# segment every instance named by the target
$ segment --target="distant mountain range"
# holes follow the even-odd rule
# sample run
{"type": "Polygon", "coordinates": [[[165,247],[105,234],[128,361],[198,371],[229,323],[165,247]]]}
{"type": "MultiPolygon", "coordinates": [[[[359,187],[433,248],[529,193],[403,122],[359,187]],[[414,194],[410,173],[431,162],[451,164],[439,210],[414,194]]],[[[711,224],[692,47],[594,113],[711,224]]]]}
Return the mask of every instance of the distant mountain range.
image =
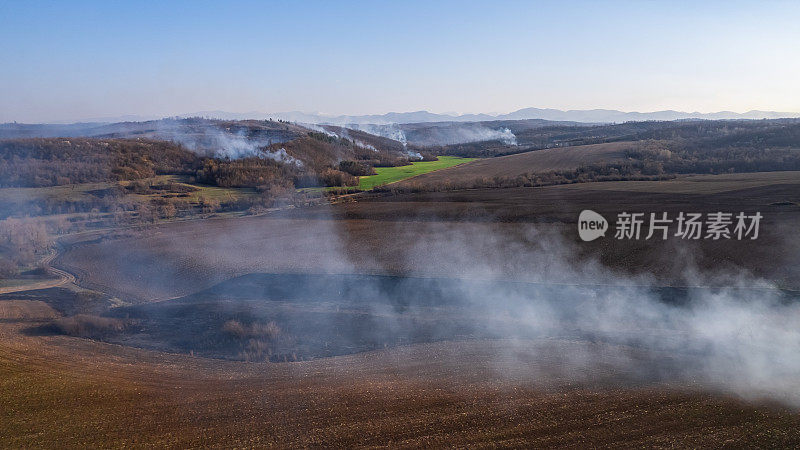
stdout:
{"type": "Polygon", "coordinates": [[[711,113],[685,112],[670,110],[643,113],[603,109],[583,110],[570,110],[566,111],[554,109],[526,108],[506,114],[491,115],[487,114],[440,114],[424,111],[406,112],[402,113],[392,112],[380,115],[334,116],[315,113],[292,112],[272,113],[247,113],[241,114],[218,111],[210,111],[184,115],[180,117],[199,116],[226,119],[269,118],[308,123],[323,123],[340,125],[349,124],[380,124],[440,122],[444,121],[471,122],[497,120],[513,120],[540,119],[554,121],[565,121],[591,123],[618,123],[630,121],[668,121],[686,119],[706,119],[710,120],[731,119],[768,119],[800,117],[800,113],[752,110],[744,113],[725,111],[711,113]]]}
{"type": "MultiPolygon", "coordinates": [[[[426,111],[405,112],[401,113],[394,112],[378,115],[343,115],[335,116],[318,113],[292,112],[267,113],[261,112],[235,113],[220,111],[205,111],[183,114],[176,117],[201,117],[231,120],[258,119],[280,119],[294,122],[337,125],[358,124],[375,124],[379,125],[438,122],[476,122],[483,121],[540,119],[552,121],[563,121],[589,123],[619,123],[631,121],[667,121],[693,119],[719,120],[796,118],[800,116],[799,112],[783,112],[754,110],[742,113],[724,111],[711,113],[685,112],[669,110],[650,112],[628,112],[604,109],[578,110],[566,110],[531,108],[525,108],[506,114],[439,114],[426,111]]],[[[110,123],[155,120],[160,117],[127,115],[126,116],[86,119],[82,123],[110,123]]]]}

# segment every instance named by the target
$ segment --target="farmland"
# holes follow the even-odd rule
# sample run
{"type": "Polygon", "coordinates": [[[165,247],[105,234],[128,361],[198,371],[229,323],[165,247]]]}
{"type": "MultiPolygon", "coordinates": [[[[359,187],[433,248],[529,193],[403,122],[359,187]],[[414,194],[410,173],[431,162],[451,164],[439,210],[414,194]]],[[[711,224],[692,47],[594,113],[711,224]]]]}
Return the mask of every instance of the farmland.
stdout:
{"type": "Polygon", "coordinates": [[[466,158],[447,156],[440,156],[437,161],[424,161],[414,162],[407,166],[393,167],[376,167],[376,175],[365,176],[359,177],[359,181],[358,188],[362,190],[368,190],[378,186],[389,184],[443,169],[461,165],[475,160],[475,158],[466,158]]]}
{"type": "Polygon", "coordinates": [[[588,184],[576,184],[553,187],[553,189],[601,191],[650,192],[657,193],[688,194],[713,194],[772,186],[792,186],[800,183],[800,172],[794,171],[781,171],[777,172],[764,172],[737,174],[699,175],[691,175],[681,176],[675,179],[660,181],[621,182],[617,181],[588,184]]]}
{"type": "Polygon", "coordinates": [[[579,430],[582,439],[598,444],[637,446],[658,443],[707,447],[731,441],[752,446],[796,446],[800,425],[797,415],[770,404],[750,405],[734,398],[676,389],[667,385],[643,384],[635,388],[622,388],[613,383],[614,369],[592,372],[579,385],[566,381],[565,375],[578,367],[557,364],[565,355],[582,349],[576,342],[530,342],[528,355],[502,356],[500,342],[484,342],[431,344],[289,364],[225,362],[181,355],[157,353],[61,336],[27,336],[20,331],[49,318],[53,312],[26,300],[28,319],[0,322],[0,385],[1,399],[0,444],[6,447],[53,446],[72,448],[91,446],[206,446],[216,443],[238,446],[310,446],[322,444],[337,446],[366,446],[390,443],[413,446],[482,445],[500,442],[510,445],[562,446],[574,443],[579,430]],[[525,360],[524,372],[540,374],[533,378],[522,376],[523,371],[502,371],[504,363],[525,360]]]}
{"type": "Polygon", "coordinates": [[[625,160],[624,150],[636,147],[636,143],[629,142],[614,143],[558,148],[533,151],[512,155],[485,159],[455,168],[419,176],[407,182],[423,185],[428,184],[440,184],[457,180],[462,181],[478,178],[513,177],[533,172],[543,172],[559,170],[571,170],[582,166],[601,162],[605,163],[625,160]]]}

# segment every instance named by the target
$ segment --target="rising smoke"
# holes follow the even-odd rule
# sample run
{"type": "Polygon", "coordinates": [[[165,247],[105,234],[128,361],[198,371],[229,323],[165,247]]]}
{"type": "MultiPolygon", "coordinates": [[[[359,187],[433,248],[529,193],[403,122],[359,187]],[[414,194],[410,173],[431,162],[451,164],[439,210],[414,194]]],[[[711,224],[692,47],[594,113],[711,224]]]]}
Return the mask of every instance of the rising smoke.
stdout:
{"type": "Polygon", "coordinates": [[[350,136],[347,128],[338,128],[338,133],[332,131],[317,124],[312,124],[302,123],[301,125],[314,131],[322,133],[333,138],[349,140],[355,145],[361,148],[367,149],[377,153],[378,149],[371,145],[363,142],[350,136]]]}
{"type": "MultiPolygon", "coordinates": [[[[498,372],[535,381],[545,376],[540,367],[549,365],[548,372],[559,371],[562,383],[584,382],[603,370],[622,382],[665,383],[720,391],[750,399],[768,398],[800,408],[800,303],[769,283],[744,273],[719,273],[688,267],[680,284],[691,286],[721,286],[716,288],[664,289],[649,275],[632,276],[613,271],[594,259],[578,259],[578,245],[551,227],[533,224],[521,225],[427,222],[381,223],[382,245],[363,250],[369,231],[359,231],[317,209],[315,217],[289,221],[228,223],[222,236],[209,229],[204,240],[192,235],[192,244],[174,239],[135,247],[127,261],[153,261],[151,285],[162,283],[172,289],[178,279],[187,277],[183,270],[162,261],[207,260],[206,274],[187,284],[188,293],[196,290],[200,283],[257,273],[275,282],[250,286],[246,295],[241,292],[246,283],[237,280],[214,288],[222,300],[257,296],[264,302],[292,298],[313,303],[316,316],[305,314],[282,325],[307,344],[322,342],[354,351],[382,348],[383,343],[399,344],[458,339],[499,339],[494,360],[474,362],[491,365],[498,372]],[[339,308],[360,312],[357,322],[341,322],[339,308]],[[325,304],[332,308],[329,319],[323,319],[325,304]],[[298,276],[268,275],[289,272],[298,276]],[[354,280],[350,274],[366,274],[354,280]]],[[[140,269],[126,269],[122,272],[138,273],[140,269]]],[[[273,320],[268,312],[262,320],[273,320]]]]}
{"type": "Polygon", "coordinates": [[[418,152],[408,148],[408,141],[405,133],[398,124],[379,125],[367,124],[349,124],[347,127],[390,139],[400,142],[402,144],[404,151],[409,158],[416,159],[421,159],[424,157],[418,152]]]}
{"type": "Polygon", "coordinates": [[[449,145],[474,142],[489,141],[499,141],[506,145],[510,145],[517,146],[517,141],[516,137],[509,128],[494,129],[481,125],[464,125],[460,126],[444,129],[444,133],[440,138],[444,145],[449,145]]]}
{"type": "Polygon", "coordinates": [[[405,147],[409,143],[422,146],[452,145],[475,142],[498,141],[506,145],[517,146],[517,138],[509,128],[491,128],[482,124],[474,123],[452,123],[417,127],[410,130],[403,130],[403,125],[393,124],[384,125],[352,124],[347,127],[357,129],[401,142],[405,147]]]}
{"type": "MultiPolygon", "coordinates": [[[[602,366],[613,365],[620,375],[646,376],[649,381],[691,383],[740,395],[745,398],[765,397],[800,407],[800,299],[779,290],[769,282],[754,278],[745,272],[727,273],[687,268],[681,284],[692,286],[727,286],[715,288],[690,288],[677,294],[673,289],[660,287],[647,276],[634,277],[614,272],[593,259],[576,261],[577,247],[563,237],[534,225],[526,227],[521,239],[509,240],[497,229],[490,233],[459,232],[450,225],[428,225],[434,229],[419,233],[411,257],[417,259],[433,254],[444,254],[464,280],[488,280],[485,284],[463,281],[458,294],[477,309],[475,329],[489,329],[498,336],[513,339],[526,337],[574,339],[595,344],[576,351],[571,357],[577,372],[568,375],[577,379],[602,366]],[[534,281],[535,285],[510,286],[502,280],[521,278],[534,281]],[[597,343],[606,346],[602,358],[594,353],[597,343]]],[[[507,355],[523,350],[526,341],[511,341],[507,355]]]]}
{"type": "Polygon", "coordinates": [[[270,159],[281,163],[303,167],[303,162],[288,154],[284,147],[277,150],[270,150],[266,148],[282,140],[275,138],[253,138],[248,136],[244,130],[237,132],[229,132],[212,125],[207,125],[202,127],[164,128],[158,132],[160,138],[170,140],[180,144],[198,155],[231,160],[252,157],[270,159]]]}

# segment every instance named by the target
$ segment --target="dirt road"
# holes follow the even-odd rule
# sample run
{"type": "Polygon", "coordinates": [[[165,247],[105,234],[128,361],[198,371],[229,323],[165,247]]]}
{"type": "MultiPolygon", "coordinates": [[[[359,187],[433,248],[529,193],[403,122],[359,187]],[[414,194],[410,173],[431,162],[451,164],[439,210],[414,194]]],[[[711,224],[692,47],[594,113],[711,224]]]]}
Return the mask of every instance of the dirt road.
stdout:
{"type": "Polygon", "coordinates": [[[50,264],[54,258],[59,254],[57,252],[47,256],[47,257],[42,260],[42,265],[47,268],[47,272],[58,277],[57,279],[48,279],[24,285],[14,286],[0,287],[0,294],[19,292],[52,288],[75,282],[75,277],[68,272],[51,267],[50,264]]]}

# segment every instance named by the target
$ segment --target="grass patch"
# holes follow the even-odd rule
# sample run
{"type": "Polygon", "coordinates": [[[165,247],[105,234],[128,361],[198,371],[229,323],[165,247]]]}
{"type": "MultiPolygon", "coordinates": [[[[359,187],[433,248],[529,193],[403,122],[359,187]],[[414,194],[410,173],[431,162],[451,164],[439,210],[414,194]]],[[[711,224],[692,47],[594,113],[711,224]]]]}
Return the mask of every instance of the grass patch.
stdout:
{"type": "MultiPolygon", "coordinates": [[[[257,195],[256,189],[250,188],[230,188],[206,185],[189,181],[189,177],[178,175],[163,175],[155,177],[141,180],[154,184],[173,183],[186,186],[197,189],[188,193],[187,200],[194,202],[198,201],[200,197],[203,197],[220,201],[231,201],[250,196],[257,195]]],[[[141,197],[157,198],[161,196],[161,194],[150,194],[141,197]]]]}
{"type": "Polygon", "coordinates": [[[44,200],[67,201],[78,201],[87,196],[92,191],[106,189],[112,186],[112,183],[106,182],[100,182],[96,183],[87,183],[81,184],[41,187],[7,188],[0,188],[0,202],[22,204],[29,201],[44,200]]]}
{"type": "Polygon", "coordinates": [[[123,331],[133,323],[129,320],[125,320],[86,314],[78,314],[74,316],[58,318],[52,322],[52,326],[58,331],[64,334],[72,336],[98,338],[110,334],[118,333],[123,331]]]}
{"type": "Polygon", "coordinates": [[[325,192],[325,191],[329,191],[335,189],[341,189],[338,187],[306,187],[304,188],[300,188],[296,189],[296,192],[300,193],[313,194],[321,194],[325,192]]]}
{"type": "Polygon", "coordinates": [[[358,188],[362,190],[369,190],[375,187],[404,180],[422,174],[470,162],[477,158],[465,158],[450,156],[440,156],[437,161],[414,162],[410,165],[397,167],[379,167],[375,169],[377,173],[374,175],[359,177],[359,183],[358,188]]]}
{"type": "MultiPolygon", "coordinates": [[[[75,202],[84,200],[92,196],[92,193],[117,186],[126,186],[135,182],[142,182],[156,185],[158,184],[175,183],[179,185],[185,185],[196,189],[188,193],[188,200],[195,202],[202,196],[220,201],[234,200],[243,197],[257,195],[256,190],[251,188],[228,188],[206,185],[190,182],[188,176],[174,175],[160,175],[154,177],[131,181],[89,183],[44,187],[26,188],[0,188],[0,203],[22,204],[26,202],[44,200],[64,202],[70,201],[75,202]]],[[[142,195],[136,194],[129,194],[133,198],[147,200],[160,197],[167,192],[142,195]]]]}
{"type": "Polygon", "coordinates": [[[58,277],[44,276],[32,276],[28,277],[0,278],[0,288],[22,287],[32,285],[43,282],[58,280],[58,277]]]}

